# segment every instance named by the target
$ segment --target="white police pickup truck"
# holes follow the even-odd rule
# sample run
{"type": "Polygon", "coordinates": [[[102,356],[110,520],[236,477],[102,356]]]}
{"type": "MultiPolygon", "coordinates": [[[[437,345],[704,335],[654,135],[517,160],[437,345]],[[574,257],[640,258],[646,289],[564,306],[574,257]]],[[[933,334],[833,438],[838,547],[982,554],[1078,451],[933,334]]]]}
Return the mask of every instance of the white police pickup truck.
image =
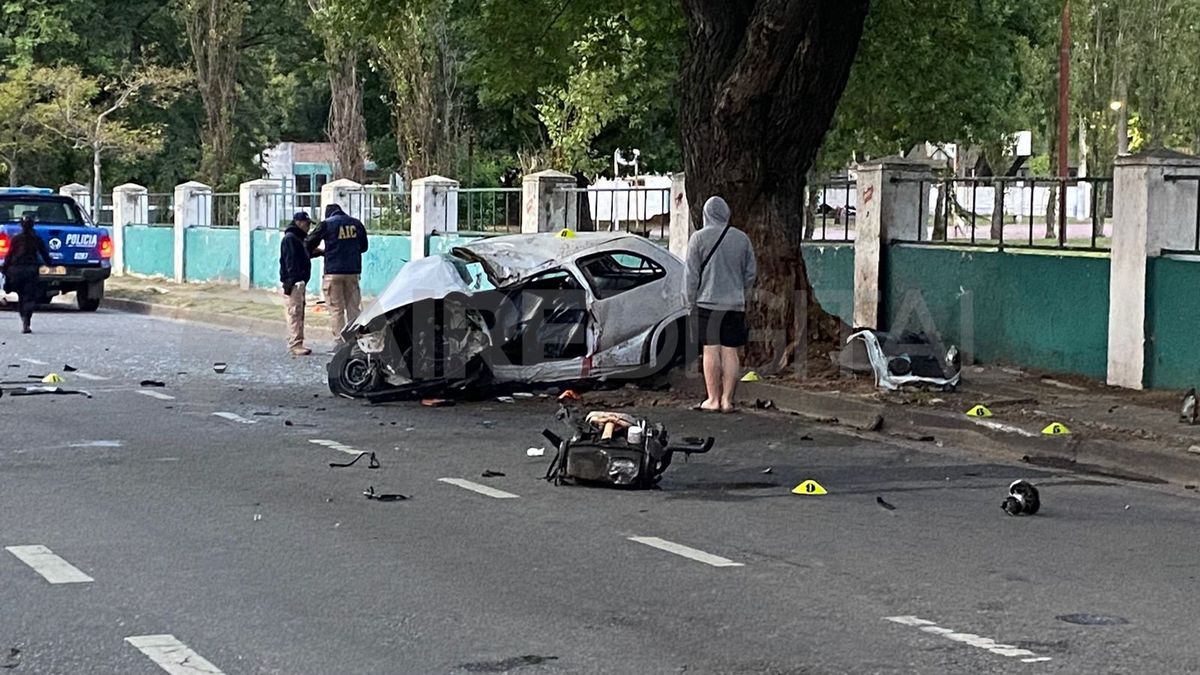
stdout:
{"type": "Polygon", "coordinates": [[[7,257],[13,236],[20,232],[19,222],[24,214],[33,213],[35,220],[35,230],[46,244],[50,254],[51,264],[41,268],[41,283],[44,294],[40,301],[47,304],[55,294],[75,292],[79,309],[83,311],[96,311],[103,297],[105,280],[110,276],[113,243],[106,229],[93,224],[88,216],[71,197],[56,195],[50,188],[19,188],[0,188],[0,259],[7,257]]]}

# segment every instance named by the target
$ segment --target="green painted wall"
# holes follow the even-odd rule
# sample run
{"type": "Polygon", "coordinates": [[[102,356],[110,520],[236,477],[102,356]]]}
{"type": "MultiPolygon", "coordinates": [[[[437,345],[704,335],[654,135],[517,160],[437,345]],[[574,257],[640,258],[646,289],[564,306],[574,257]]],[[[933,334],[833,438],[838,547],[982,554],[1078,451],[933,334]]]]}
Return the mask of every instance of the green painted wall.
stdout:
{"type": "Polygon", "coordinates": [[[947,342],[960,345],[981,364],[1003,363],[1103,378],[1107,369],[1107,335],[1109,292],[1109,261],[1107,257],[1000,252],[903,245],[890,246],[885,263],[889,280],[885,295],[885,313],[891,329],[912,329],[939,333],[947,342]]]}
{"type": "MultiPolygon", "coordinates": [[[[256,230],[251,232],[251,282],[253,286],[271,289],[280,289],[279,274],[279,262],[280,248],[283,232],[279,230],[256,230]]],[[[311,295],[319,295],[322,262],[319,258],[313,260],[313,275],[306,291],[311,295]]]]}
{"type": "Polygon", "coordinates": [[[128,225],[125,230],[125,266],[130,273],[150,276],[157,275],[172,278],[174,271],[173,253],[174,249],[174,238],[173,229],[168,227],[154,227],[135,225],[128,225]]]}
{"type": "Polygon", "coordinates": [[[1200,304],[1196,303],[1197,291],[1200,286],[1200,261],[1168,258],[1156,258],[1148,260],[1147,281],[1147,312],[1146,323],[1148,335],[1145,380],[1149,387],[1184,389],[1200,385],[1200,353],[1197,349],[1197,335],[1200,330],[1200,304]]]}
{"type": "Polygon", "coordinates": [[[363,270],[360,285],[363,294],[372,296],[377,295],[389,284],[403,265],[411,259],[411,237],[407,235],[380,235],[369,236],[369,250],[363,257],[363,270]]]}
{"type": "Polygon", "coordinates": [[[802,245],[802,251],[805,262],[809,280],[813,287],[818,301],[825,310],[839,317],[848,324],[853,322],[854,245],[850,244],[807,243],[802,245]]]}
{"type": "Polygon", "coordinates": [[[185,260],[184,267],[186,280],[195,282],[210,281],[236,282],[239,277],[239,252],[238,233],[237,229],[195,227],[185,230],[185,260]]]}

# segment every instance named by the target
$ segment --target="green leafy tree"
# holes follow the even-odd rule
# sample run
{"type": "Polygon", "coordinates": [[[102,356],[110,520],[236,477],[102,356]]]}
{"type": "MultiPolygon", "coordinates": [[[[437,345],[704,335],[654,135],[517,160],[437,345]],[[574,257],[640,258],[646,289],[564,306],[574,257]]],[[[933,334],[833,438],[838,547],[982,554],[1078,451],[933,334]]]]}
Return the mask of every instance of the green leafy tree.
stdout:
{"type": "Polygon", "coordinates": [[[73,149],[90,151],[92,160],[92,201],[93,217],[98,216],[102,192],[102,160],[105,155],[132,156],[157,152],[161,146],[162,128],[158,125],[131,126],[118,115],[137,100],[145,100],[152,105],[160,105],[176,96],[186,81],[184,73],[156,66],[143,66],[126,77],[106,82],[83,74],[75,67],[39,70],[33,75],[46,92],[46,101],[36,105],[39,123],[52,133],[70,144],[73,149]]]}
{"type": "Polygon", "coordinates": [[[22,160],[45,149],[47,142],[45,130],[39,122],[36,111],[39,93],[38,82],[31,68],[23,67],[0,72],[0,159],[6,170],[9,186],[18,185],[19,171],[22,160]]]}

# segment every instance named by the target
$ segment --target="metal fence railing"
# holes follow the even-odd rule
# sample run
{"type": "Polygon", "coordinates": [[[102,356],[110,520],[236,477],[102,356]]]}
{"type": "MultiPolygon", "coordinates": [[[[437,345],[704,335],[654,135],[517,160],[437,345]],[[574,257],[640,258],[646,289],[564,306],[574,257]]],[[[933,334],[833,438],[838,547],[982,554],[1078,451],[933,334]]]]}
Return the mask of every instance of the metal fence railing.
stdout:
{"type": "Polygon", "coordinates": [[[646,187],[594,187],[586,188],[559,188],[555,193],[562,196],[564,205],[575,203],[575,221],[577,229],[601,231],[622,231],[661,241],[668,240],[672,205],[670,188],[646,187]]]}
{"type": "Polygon", "coordinates": [[[459,231],[503,234],[520,232],[522,188],[457,188],[458,207],[457,222],[459,231]]]}
{"type": "Polygon", "coordinates": [[[138,224],[159,227],[174,227],[174,193],[150,193],[141,197],[145,202],[145,210],[137,209],[141,213],[145,213],[147,222],[138,224]]]}
{"type": "Polygon", "coordinates": [[[1200,175],[1180,175],[1168,174],[1163,178],[1169,183],[1195,183],[1196,203],[1194,209],[1194,222],[1189,224],[1194,227],[1194,234],[1192,249],[1177,249],[1165,250],[1164,253],[1175,254],[1200,254],[1200,175]]]}
{"type": "Polygon", "coordinates": [[[894,179],[898,182],[916,182],[921,196],[918,207],[916,238],[909,243],[988,246],[1002,248],[1034,248],[1106,251],[1111,247],[1111,178],[988,177],[984,178],[945,178],[929,180],[894,179]]]}
{"type": "Polygon", "coordinates": [[[855,240],[858,203],[857,182],[851,178],[832,178],[809,186],[806,197],[804,240],[828,242],[851,242],[855,240]]]}

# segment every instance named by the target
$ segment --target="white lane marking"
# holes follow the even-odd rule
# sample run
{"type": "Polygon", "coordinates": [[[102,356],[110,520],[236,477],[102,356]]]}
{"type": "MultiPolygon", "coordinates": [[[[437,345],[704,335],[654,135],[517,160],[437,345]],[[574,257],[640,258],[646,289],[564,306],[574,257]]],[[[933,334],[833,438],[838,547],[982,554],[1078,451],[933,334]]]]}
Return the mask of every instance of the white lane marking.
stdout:
{"type": "Polygon", "coordinates": [[[339,442],[325,439],[310,439],[310,443],[318,445],[343,452],[347,454],[356,455],[360,455],[365,454],[365,452],[343,444],[339,442]]]}
{"type": "Polygon", "coordinates": [[[93,578],[87,575],[42,545],[25,545],[21,546],[7,546],[6,550],[44,577],[50,584],[81,583],[93,582],[93,578]]]}
{"type": "Polygon", "coordinates": [[[86,380],[93,381],[105,381],[109,379],[108,377],[101,376],[83,372],[76,371],[68,374],[68,377],[72,375],[86,380]]]}
{"type": "Polygon", "coordinates": [[[181,642],[174,635],[164,634],[126,637],[125,641],[135,647],[170,675],[223,675],[222,671],[181,642]]]}
{"type": "Polygon", "coordinates": [[[213,415],[234,422],[242,424],[256,424],[258,421],[247,419],[231,412],[214,412],[213,415]]]}
{"type": "Polygon", "coordinates": [[[151,390],[139,389],[135,393],[160,400],[175,400],[174,396],[151,390]]]}
{"type": "Polygon", "coordinates": [[[455,478],[439,478],[438,481],[452,485],[487,496],[499,499],[514,499],[519,498],[519,495],[514,494],[476,483],[465,479],[455,478]]]}
{"type": "Polygon", "coordinates": [[[969,633],[964,633],[939,626],[934,622],[913,616],[896,616],[892,617],[884,617],[884,620],[906,626],[915,627],[924,632],[944,637],[953,641],[986,650],[993,654],[1013,658],[1021,658],[1024,663],[1044,662],[1051,661],[1051,657],[1040,657],[1032,651],[1011,645],[999,643],[993,639],[969,633]]]}
{"type": "Polygon", "coordinates": [[[27,358],[20,359],[27,363],[34,365],[45,366],[49,365],[47,362],[35,359],[27,358]]]}
{"type": "Polygon", "coordinates": [[[690,547],[672,542],[656,537],[632,536],[629,540],[646,545],[716,567],[741,567],[743,564],[690,547]]]}
{"type": "Polygon", "coordinates": [[[93,441],[86,441],[70,444],[68,448],[119,448],[123,446],[122,442],[118,440],[97,440],[93,441]]]}
{"type": "Polygon", "coordinates": [[[977,424],[990,429],[1007,433],[1013,433],[1028,438],[1037,438],[1038,435],[1018,427],[989,420],[985,420],[976,418],[968,418],[977,424]]]}

